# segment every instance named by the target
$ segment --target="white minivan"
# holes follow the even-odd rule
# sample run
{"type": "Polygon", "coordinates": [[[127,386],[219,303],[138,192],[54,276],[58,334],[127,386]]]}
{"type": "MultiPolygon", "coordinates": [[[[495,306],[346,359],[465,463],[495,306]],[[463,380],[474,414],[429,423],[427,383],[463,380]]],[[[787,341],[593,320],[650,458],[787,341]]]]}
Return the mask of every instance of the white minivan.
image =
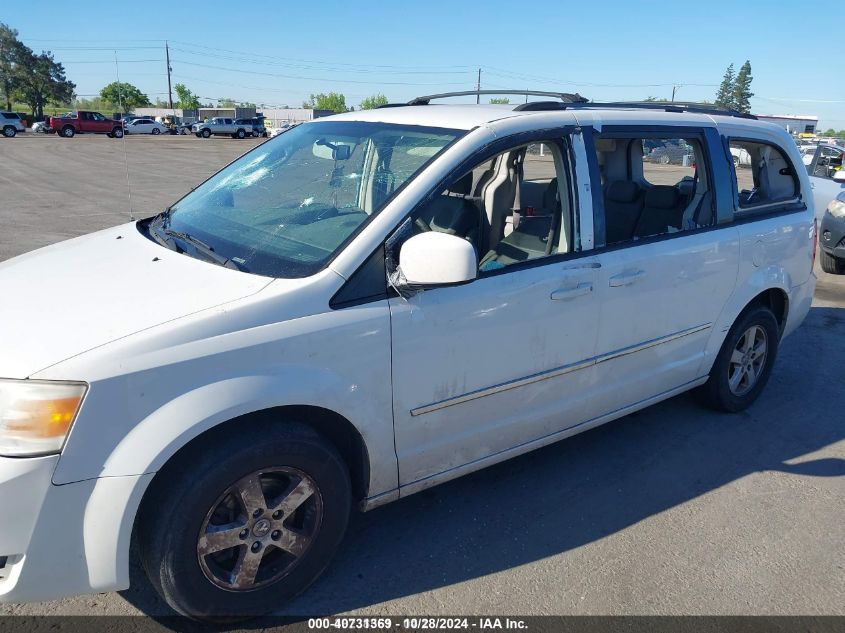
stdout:
{"type": "Polygon", "coordinates": [[[136,539],[146,575],[175,611],[198,618],[251,616],[272,610],[308,586],[330,562],[344,535],[352,507],[366,510],[607,422],[695,387],[713,407],[733,413],[758,398],[772,370],[780,341],[802,323],[811,304],[816,233],[809,179],[795,144],[782,129],[747,117],[664,104],[593,104],[564,99],[513,105],[437,105],[422,97],[406,105],[333,116],[298,126],[253,149],[157,216],[44,248],[0,264],[0,592],[6,603],[128,588],[130,540],[136,539]],[[674,147],[688,148],[680,161],[651,160],[674,147]],[[748,153],[748,165],[733,165],[736,149],[748,153]]]}

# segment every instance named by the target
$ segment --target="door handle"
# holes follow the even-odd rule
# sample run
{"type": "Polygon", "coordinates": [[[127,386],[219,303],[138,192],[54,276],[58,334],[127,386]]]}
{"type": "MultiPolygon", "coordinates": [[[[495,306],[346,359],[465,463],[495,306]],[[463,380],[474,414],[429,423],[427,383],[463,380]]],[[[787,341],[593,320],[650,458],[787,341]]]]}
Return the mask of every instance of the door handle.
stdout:
{"type": "Polygon", "coordinates": [[[583,283],[579,283],[576,287],[568,289],[561,289],[553,291],[550,296],[550,299],[554,301],[567,301],[577,297],[589,294],[593,291],[593,284],[589,282],[585,282],[583,283]]]}
{"type": "Polygon", "coordinates": [[[610,277],[609,282],[609,287],[620,287],[629,286],[637,282],[637,281],[645,276],[645,271],[641,270],[630,272],[623,273],[610,277]]]}

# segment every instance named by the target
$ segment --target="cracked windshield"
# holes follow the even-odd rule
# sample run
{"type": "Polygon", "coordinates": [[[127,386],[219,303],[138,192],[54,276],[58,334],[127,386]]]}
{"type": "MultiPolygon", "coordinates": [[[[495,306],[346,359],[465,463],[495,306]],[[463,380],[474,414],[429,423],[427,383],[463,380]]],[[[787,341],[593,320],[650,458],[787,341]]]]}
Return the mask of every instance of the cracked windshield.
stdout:
{"type": "Polygon", "coordinates": [[[171,208],[166,220],[168,229],[187,234],[209,246],[219,255],[232,261],[243,271],[274,277],[303,277],[317,272],[369,217],[377,213],[398,189],[463,132],[453,130],[351,121],[347,122],[322,122],[298,126],[244,156],[202,185],[171,208]]]}

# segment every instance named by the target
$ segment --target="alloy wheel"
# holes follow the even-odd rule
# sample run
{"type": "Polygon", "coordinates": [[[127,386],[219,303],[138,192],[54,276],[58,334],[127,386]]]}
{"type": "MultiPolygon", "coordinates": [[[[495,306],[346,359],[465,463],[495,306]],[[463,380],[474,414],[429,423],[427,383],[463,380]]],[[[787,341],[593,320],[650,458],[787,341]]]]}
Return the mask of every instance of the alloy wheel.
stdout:
{"type": "Polygon", "coordinates": [[[275,583],[289,573],[299,562],[310,547],[320,529],[323,513],[322,498],[314,481],[303,471],[290,467],[279,467],[257,471],[239,480],[223,492],[206,515],[198,536],[197,554],[202,572],[208,580],[220,588],[231,591],[249,591],[275,583]]]}
{"type": "Polygon", "coordinates": [[[768,348],[768,339],[765,331],[760,325],[753,325],[745,331],[738,341],[732,353],[729,361],[728,382],[731,393],[737,396],[743,396],[754,388],[763,372],[767,358],[768,348]]]}

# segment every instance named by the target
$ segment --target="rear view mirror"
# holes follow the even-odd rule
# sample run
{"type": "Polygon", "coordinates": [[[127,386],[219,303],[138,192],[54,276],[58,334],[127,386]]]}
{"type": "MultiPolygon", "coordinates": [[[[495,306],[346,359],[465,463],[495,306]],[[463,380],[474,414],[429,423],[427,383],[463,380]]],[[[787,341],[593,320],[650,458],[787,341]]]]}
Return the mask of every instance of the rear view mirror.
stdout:
{"type": "Polygon", "coordinates": [[[410,238],[402,245],[399,256],[399,277],[402,285],[411,289],[466,283],[475,279],[477,274],[477,261],[475,249],[469,241],[457,236],[433,231],[418,234],[410,238]]]}
{"type": "Polygon", "coordinates": [[[312,151],[316,157],[331,160],[337,160],[342,161],[350,158],[354,144],[347,144],[339,142],[333,142],[326,139],[319,139],[314,144],[312,151]]]}
{"type": "Polygon", "coordinates": [[[838,170],[833,173],[833,180],[837,182],[844,183],[845,183],[845,170],[841,169],[838,170]]]}

